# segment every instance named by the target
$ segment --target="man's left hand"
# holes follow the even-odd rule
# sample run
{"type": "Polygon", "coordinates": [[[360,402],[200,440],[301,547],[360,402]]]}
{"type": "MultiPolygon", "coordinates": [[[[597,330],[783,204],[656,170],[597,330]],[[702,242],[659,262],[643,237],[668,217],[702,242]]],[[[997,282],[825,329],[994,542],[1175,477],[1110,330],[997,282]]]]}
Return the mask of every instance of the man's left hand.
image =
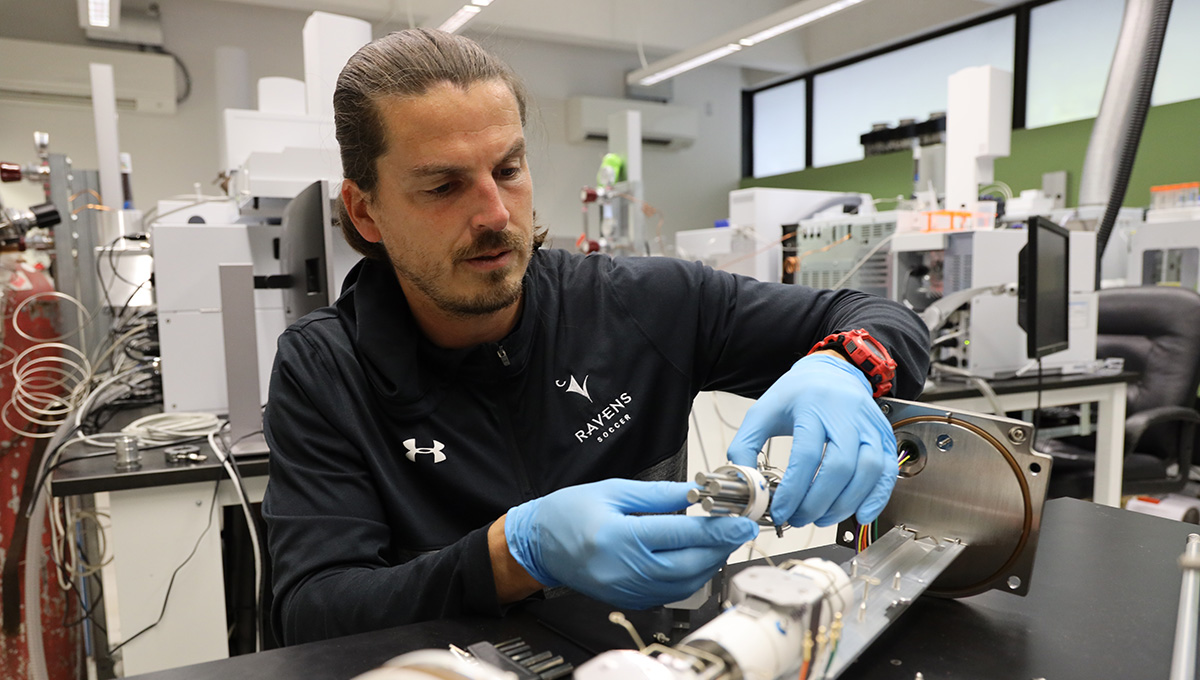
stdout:
{"type": "Polygon", "coordinates": [[[749,410],[728,450],[729,461],[754,468],[758,454],[768,438],[790,434],[794,439],[787,468],[773,498],[769,511],[777,524],[830,526],[856,513],[859,523],[873,522],[887,503],[897,477],[896,441],[890,424],[872,396],[872,388],[861,371],[842,357],[821,352],[801,358],[789,371],[778,379],[749,410]]]}

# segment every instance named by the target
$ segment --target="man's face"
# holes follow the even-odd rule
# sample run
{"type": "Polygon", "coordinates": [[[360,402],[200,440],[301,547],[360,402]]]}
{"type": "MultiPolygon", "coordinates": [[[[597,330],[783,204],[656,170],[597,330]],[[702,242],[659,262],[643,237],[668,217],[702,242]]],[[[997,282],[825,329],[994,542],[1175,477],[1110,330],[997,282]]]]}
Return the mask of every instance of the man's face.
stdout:
{"type": "Polygon", "coordinates": [[[445,82],[414,98],[389,98],[378,103],[384,122],[388,151],[377,160],[378,184],[366,207],[372,219],[357,227],[367,240],[383,242],[410,303],[462,317],[494,313],[515,304],[520,299],[522,279],[532,253],[532,184],[526,163],[524,138],[517,102],[508,87],[499,80],[475,83],[465,90],[445,82]]]}

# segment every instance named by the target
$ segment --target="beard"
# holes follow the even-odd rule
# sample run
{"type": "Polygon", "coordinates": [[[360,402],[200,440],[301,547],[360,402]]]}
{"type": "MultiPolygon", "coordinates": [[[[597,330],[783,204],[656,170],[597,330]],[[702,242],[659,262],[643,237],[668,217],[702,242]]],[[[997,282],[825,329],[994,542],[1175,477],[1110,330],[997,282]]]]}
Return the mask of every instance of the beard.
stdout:
{"type": "Polygon", "coordinates": [[[489,315],[509,307],[519,300],[522,292],[523,275],[532,253],[530,242],[523,234],[508,230],[481,232],[472,243],[451,253],[451,271],[439,270],[438,266],[422,258],[413,258],[418,261],[407,261],[389,251],[389,257],[397,274],[410,283],[444,312],[459,317],[473,317],[489,315]],[[453,268],[460,263],[499,249],[511,250],[515,260],[507,266],[484,273],[470,275],[475,281],[472,292],[455,292],[446,281],[453,276],[453,268]]]}

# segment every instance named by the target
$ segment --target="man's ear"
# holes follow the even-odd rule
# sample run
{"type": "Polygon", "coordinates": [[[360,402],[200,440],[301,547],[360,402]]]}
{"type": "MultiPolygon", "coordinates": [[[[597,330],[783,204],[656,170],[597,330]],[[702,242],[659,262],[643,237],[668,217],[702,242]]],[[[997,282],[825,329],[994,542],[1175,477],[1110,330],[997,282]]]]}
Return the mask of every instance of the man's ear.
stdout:
{"type": "Polygon", "coordinates": [[[360,189],[354,180],[344,180],[342,186],[342,198],[352,222],[362,238],[371,243],[379,243],[382,239],[379,227],[371,213],[371,208],[368,195],[360,189]]]}

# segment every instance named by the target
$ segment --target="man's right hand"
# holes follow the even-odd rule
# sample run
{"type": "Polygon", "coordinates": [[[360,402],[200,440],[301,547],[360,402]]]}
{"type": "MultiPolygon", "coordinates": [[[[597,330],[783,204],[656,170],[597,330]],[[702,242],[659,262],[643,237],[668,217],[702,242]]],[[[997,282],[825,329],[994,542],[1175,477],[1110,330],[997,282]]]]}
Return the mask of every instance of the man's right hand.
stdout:
{"type": "Polygon", "coordinates": [[[692,595],[722,566],[734,549],[758,536],[758,526],[750,519],[738,517],[696,517],[674,514],[630,514],[635,513],[673,513],[687,507],[686,492],[695,485],[673,482],[643,482],[615,479],[566,488],[513,508],[505,515],[504,534],[512,556],[532,577],[546,587],[564,585],[618,607],[641,609],[680,600],[692,595]]]}

